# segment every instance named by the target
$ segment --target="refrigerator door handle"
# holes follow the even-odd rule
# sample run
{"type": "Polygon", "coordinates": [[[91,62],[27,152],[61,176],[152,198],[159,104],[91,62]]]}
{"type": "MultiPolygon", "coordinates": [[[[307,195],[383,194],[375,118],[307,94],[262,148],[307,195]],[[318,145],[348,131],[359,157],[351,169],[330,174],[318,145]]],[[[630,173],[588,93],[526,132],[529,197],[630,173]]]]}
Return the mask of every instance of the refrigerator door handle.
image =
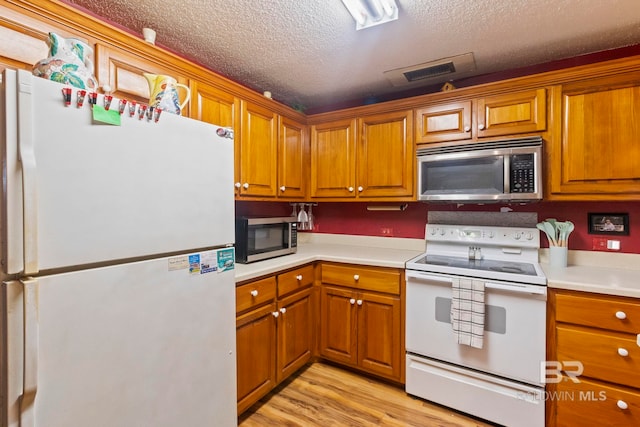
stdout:
{"type": "Polygon", "coordinates": [[[38,383],[39,330],[39,291],[37,279],[27,278],[20,281],[23,285],[24,321],[24,367],[23,392],[20,402],[20,427],[35,427],[35,401],[38,383]]]}
{"type": "Polygon", "coordinates": [[[19,159],[22,165],[23,197],[23,224],[24,246],[24,275],[33,275],[39,272],[37,251],[38,233],[38,205],[37,168],[34,147],[33,127],[35,123],[31,123],[32,114],[32,77],[30,73],[24,72],[18,72],[18,109],[19,113],[18,128],[18,147],[19,159]]]}

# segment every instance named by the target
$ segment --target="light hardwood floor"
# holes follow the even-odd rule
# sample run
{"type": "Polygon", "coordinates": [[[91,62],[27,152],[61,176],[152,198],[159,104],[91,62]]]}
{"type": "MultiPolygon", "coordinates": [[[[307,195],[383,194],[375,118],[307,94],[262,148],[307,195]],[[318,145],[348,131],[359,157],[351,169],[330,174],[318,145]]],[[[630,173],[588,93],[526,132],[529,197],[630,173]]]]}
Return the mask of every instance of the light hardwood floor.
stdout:
{"type": "Polygon", "coordinates": [[[292,378],[286,381],[242,415],[239,419],[239,426],[244,427],[289,426],[302,426],[306,427],[319,426],[413,426],[417,427],[430,426],[455,427],[486,426],[490,425],[448,409],[407,395],[403,389],[323,363],[314,363],[292,378]]]}

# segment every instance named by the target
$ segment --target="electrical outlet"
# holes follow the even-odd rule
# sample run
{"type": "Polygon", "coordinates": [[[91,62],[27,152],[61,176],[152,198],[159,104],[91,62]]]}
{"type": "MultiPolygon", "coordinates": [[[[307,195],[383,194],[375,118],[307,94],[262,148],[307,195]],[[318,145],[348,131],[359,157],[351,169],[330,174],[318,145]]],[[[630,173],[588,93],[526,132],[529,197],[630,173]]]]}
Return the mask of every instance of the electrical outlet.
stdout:
{"type": "Polygon", "coordinates": [[[393,235],[393,228],[387,227],[384,227],[380,228],[380,234],[385,237],[392,237],[393,235]]]}
{"type": "Polygon", "coordinates": [[[620,240],[610,240],[606,238],[602,237],[594,237],[592,241],[592,249],[599,251],[618,251],[621,249],[620,240]]]}

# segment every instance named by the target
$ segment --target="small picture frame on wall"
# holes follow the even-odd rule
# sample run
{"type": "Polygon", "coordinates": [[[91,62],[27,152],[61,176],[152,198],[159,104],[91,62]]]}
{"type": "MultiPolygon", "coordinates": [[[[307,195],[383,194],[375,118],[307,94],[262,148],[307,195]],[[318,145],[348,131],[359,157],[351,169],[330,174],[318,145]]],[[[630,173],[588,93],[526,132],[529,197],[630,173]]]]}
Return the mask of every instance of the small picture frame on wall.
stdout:
{"type": "Polygon", "coordinates": [[[628,213],[588,213],[589,234],[621,235],[629,235],[629,217],[628,213]]]}

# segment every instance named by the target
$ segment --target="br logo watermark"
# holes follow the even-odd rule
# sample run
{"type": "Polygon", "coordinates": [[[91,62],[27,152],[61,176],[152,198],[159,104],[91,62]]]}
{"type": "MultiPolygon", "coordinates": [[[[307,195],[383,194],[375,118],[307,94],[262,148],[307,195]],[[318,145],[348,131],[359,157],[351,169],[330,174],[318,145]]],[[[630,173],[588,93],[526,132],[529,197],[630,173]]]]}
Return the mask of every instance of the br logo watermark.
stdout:
{"type": "Polygon", "coordinates": [[[584,365],[579,361],[542,361],[540,367],[540,382],[548,384],[555,384],[569,380],[576,384],[581,382],[578,378],[584,371],[584,365]]]}

